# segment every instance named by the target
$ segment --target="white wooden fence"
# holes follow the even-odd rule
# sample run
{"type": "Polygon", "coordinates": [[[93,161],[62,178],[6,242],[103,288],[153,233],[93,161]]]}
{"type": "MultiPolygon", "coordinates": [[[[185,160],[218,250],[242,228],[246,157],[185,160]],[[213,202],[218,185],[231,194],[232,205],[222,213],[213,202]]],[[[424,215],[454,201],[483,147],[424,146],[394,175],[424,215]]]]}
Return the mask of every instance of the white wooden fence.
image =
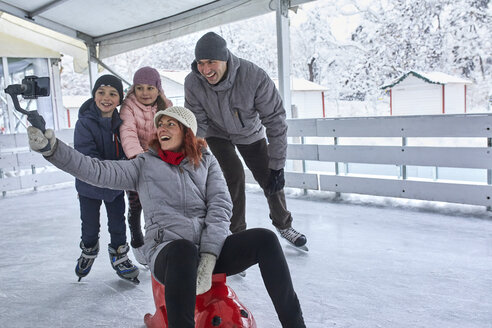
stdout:
{"type": "MultiPolygon", "coordinates": [[[[288,120],[289,127],[288,136],[301,138],[314,137],[330,138],[333,144],[299,144],[289,143],[288,148],[288,159],[295,160],[333,162],[336,168],[333,174],[326,173],[286,172],[286,186],[311,190],[330,191],[340,193],[352,193],[479,205],[492,207],[492,188],[491,184],[492,156],[491,140],[492,136],[492,114],[467,114],[463,115],[440,115],[385,117],[333,118],[317,119],[296,119],[288,120]],[[487,182],[480,183],[466,182],[447,182],[436,180],[409,179],[406,175],[406,165],[457,168],[472,168],[485,169],[488,173],[487,182]],[[338,166],[342,163],[388,164],[401,166],[401,173],[399,177],[392,178],[385,176],[360,176],[339,174],[338,166]],[[483,146],[408,146],[406,138],[483,138],[483,146]],[[384,144],[358,145],[339,145],[338,140],[342,138],[401,138],[401,146],[389,146],[384,144]]],[[[37,167],[49,165],[42,156],[28,151],[27,138],[25,134],[0,136],[0,191],[5,192],[74,180],[71,176],[59,171],[8,177],[4,173],[13,170],[31,169],[35,173],[37,167]],[[18,149],[13,153],[3,151],[11,148],[18,149]]],[[[72,144],[73,130],[57,131],[57,136],[72,144]]],[[[248,182],[252,182],[252,176],[247,174],[248,182]]]]}
{"type": "Polygon", "coordinates": [[[442,115],[344,118],[322,119],[298,119],[289,121],[289,137],[326,137],[333,138],[333,145],[310,144],[288,144],[288,159],[322,161],[340,163],[359,163],[400,165],[402,169],[401,178],[371,177],[363,177],[335,174],[286,173],[286,185],[292,187],[346,193],[352,193],[458,203],[477,205],[492,206],[492,189],[491,183],[492,155],[491,143],[492,133],[492,114],[468,114],[464,115],[442,115]],[[488,174],[486,183],[451,183],[431,180],[427,181],[406,179],[406,165],[460,168],[475,168],[486,169],[488,174]],[[484,147],[453,147],[447,146],[427,147],[406,145],[407,138],[483,138],[484,147]],[[370,146],[337,145],[338,138],[401,138],[402,146],[368,145],[370,146]]]}
{"type": "MultiPolygon", "coordinates": [[[[9,134],[7,135],[0,135],[0,190],[4,196],[8,191],[12,191],[26,189],[35,189],[40,186],[51,185],[75,180],[72,176],[62,171],[55,168],[39,154],[29,150],[27,134],[9,134]]],[[[56,132],[56,136],[67,143],[73,145],[73,129],[60,130],[56,132]]]]}

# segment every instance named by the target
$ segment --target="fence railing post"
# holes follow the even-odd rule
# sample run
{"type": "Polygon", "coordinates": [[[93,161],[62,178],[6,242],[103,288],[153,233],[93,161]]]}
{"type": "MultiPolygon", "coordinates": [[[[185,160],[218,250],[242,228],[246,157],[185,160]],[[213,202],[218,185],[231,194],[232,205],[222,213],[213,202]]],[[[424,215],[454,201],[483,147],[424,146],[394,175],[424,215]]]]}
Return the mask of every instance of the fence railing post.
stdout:
{"type": "MultiPolygon", "coordinates": [[[[487,169],[487,183],[488,185],[492,185],[492,171],[489,167],[489,169],[487,169]]],[[[492,138],[488,137],[490,138],[487,138],[487,146],[488,148],[492,148],[492,138]]],[[[486,208],[487,211],[491,211],[492,209],[492,207],[488,206],[486,208]]]]}
{"type": "MultiPolygon", "coordinates": [[[[33,175],[36,174],[36,168],[34,164],[31,165],[31,170],[33,175]]],[[[34,191],[37,191],[37,186],[34,186],[34,191]]]]}
{"type": "MultiPolygon", "coordinates": [[[[2,168],[0,168],[0,179],[3,179],[5,175],[4,172],[2,168]]],[[[6,191],[2,191],[2,196],[5,197],[6,195],[6,191]]]]}
{"type": "MultiPolygon", "coordinates": [[[[306,162],[303,158],[302,163],[302,172],[305,173],[306,173],[306,162]]],[[[305,145],[305,140],[304,136],[301,136],[301,144],[305,145]]],[[[305,187],[303,190],[303,194],[306,195],[307,195],[307,190],[305,187]]]]}
{"type": "MultiPolygon", "coordinates": [[[[338,175],[340,174],[339,162],[335,162],[335,175],[339,176],[338,175]]],[[[334,137],[334,144],[335,146],[338,145],[338,137],[334,137]]],[[[335,192],[335,198],[340,198],[341,195],[340,192],[335,192]]]]}
{"type": "MultiPolygon", "coordinates": [[[[406,165],[400,165],[400,178],[404,180],[408,179],[407,178],[407,169],[406,165]]],[[[406,137],[402,137],[402,147],[405,147],[407,144],[407,139],[406,137]]]]}

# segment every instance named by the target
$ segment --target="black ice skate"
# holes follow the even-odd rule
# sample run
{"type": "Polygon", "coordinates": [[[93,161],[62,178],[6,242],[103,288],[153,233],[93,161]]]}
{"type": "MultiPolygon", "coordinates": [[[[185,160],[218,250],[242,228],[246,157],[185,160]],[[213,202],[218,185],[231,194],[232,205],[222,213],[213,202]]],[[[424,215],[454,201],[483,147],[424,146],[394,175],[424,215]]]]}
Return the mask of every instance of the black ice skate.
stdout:
{"type": "Polygon", "coordinates": [[[87,248],[81,240],[80,247],[82,251],[81,255],[77,261],[77,264],[75,270],[76,275],[79,277],[78,281],[80,282],[81,279],[89,274],[95,259],[97,257],[99,249],[99,243],[97,242],[95,246],[91,248],[87,248]]]}
{"type": "Polygon", "coordinates": [[[277,229],[281,236],[289,242],[289,245],[293,246],[298,249],[305,251],[309,251],[306,245],[307,241],[307,239],[305,235],[295,230],[294,228],[290,227],[291,228],[283,229],[277,229]]]}
{"type": "Polygon", "coordinates": [[[136,266],[132,264],[131,260],[128,258],[127,254],[129,250],[128,243],[123,245],[119,246],[117,250],[108,245],[108,250],[111,263],[114,270],[115,270],[119,277],[139,285],[138,275],[140,270],[136,266]]]}

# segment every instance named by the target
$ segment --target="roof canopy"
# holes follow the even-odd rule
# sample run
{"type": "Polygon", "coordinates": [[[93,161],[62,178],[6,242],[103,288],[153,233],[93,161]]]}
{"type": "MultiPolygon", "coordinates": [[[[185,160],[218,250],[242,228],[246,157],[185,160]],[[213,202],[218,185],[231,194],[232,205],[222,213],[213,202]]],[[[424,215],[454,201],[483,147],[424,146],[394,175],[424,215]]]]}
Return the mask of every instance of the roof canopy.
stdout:
{"type": "MultiPolygon", "coordinates": [[[[277,1],[265,0],[165,0],[109,0],[105,1],[95,0],[0,0],[0,10],[18,18],[2,15],[1,20],[7,19],[16,26],[12,34],[31,43],[33,37],[26,36],[20,29],[26,29],[40,34],[46,47],[80,59],[84,52],[87,59],[87,46],[97,46],[97,54],[91,55],[101,59],[123,53],[159,42],[227,23],[267,13],[275,10],[277,1]]],[[[314,0],[290,0],[291,7],[314,0]]]]}
{"type": "Polygon", "coordinates": [[[440,72],[425,72],[409,71],[409,72],[398,78],[392,82],[388,84],[381,87],[381,89],[385,89],[393,87],[404,80],[411,75],[416,77],[428,83],[435,84],[439,84],[443,85],[451,83],[472,84],[472,81],[456,77],[440,72]]]}

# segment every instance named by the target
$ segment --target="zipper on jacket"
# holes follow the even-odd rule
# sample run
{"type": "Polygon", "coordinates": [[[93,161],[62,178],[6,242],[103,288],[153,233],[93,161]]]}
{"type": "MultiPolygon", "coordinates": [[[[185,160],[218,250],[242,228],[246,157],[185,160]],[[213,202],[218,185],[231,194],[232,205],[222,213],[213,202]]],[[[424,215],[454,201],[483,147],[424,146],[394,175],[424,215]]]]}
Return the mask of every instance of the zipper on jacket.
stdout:
{"type": "Polygon", "coordinates": [[[116,159],[119,160],[120,158],[119,151],[119,147],[118,143],[119,139],[116,133],[114,133],[113,136],[113,142],[115,142],[116,152],[116,159]],[[116,143],[115,141],[116,139],[116,143]]]}
{"type": "MultiPolygon", "coordinates": [[[[184,188],[182,194],[184,215],[187,216],[187,211],[186,196],[186,188],[184,188]]],[[[183,164],[181,163],[178,167],[180,174],[181,181],[184,186],[185,183],[185,178],[184,171],[181,165],[183,164]]]]}
{"type": "Polygon", "coordinates": [[[157,238],[154,238],[155,244],[153,247],[154,250],[163,242],[164,232],[162,228],[160,229],[158,229],[157,238]]]}
{"type": "Polygon", "coordinates": [[[238,118],[240,122],[242,127],[243,127],[244,129],[245,125],[239,112],[239,110],[236,110],[236,115],[238,118]]]}

